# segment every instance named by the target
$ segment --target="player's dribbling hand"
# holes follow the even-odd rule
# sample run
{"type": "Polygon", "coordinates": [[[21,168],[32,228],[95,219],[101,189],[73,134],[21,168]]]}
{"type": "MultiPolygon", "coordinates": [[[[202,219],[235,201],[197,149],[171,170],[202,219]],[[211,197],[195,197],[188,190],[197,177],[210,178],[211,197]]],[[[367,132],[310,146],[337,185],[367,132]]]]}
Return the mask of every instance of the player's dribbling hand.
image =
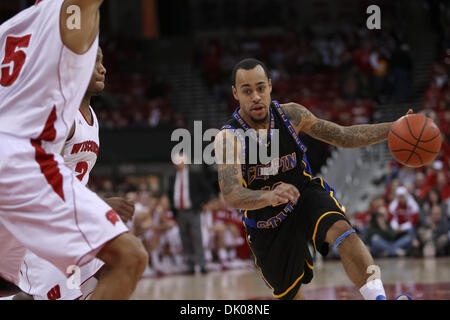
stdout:
{"type": "Polygon", "coordinates": [[[104,199],[105,202],[114,209],[124,222],[127,222],[132,219],[135,209],[134,204],[131,202],[119,197],[112,197],[110,198],[104,199]]]}
{"type": "Polygon", "coordinates": [[[293,185],[285,183],[282,183],[275,188],[271,191],[269,193],[269,200],[272,206],[288,203],[290,201],[295,201],[299,198],[300,194],[300,193],[297,188],[293,185]]]}

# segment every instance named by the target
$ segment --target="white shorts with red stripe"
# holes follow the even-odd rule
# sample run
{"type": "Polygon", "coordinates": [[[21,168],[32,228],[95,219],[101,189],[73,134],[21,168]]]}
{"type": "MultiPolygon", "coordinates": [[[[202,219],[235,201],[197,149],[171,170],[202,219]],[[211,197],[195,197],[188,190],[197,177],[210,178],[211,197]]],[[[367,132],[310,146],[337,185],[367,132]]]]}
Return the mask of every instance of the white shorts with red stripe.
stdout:
{"type": "Polygon", "coordinates": [[[0,251],[1,255],[0,276],[17,283],[18,278],[14,279],[15,271],[19,272],[24,253],[13,237],[35,254],[53,264],[64,274],[72,266],[82,266],[90,262],[107,242],[128,230],[117,214],[101,199],[82,184],[65,165],[62,156],[55,153],[49,154],[41,147],[29,140],[21,139],[0,133],[0,222],[9,232],[0,233],[0,251]],[[4,261],[8,261],[6,267],[4,261]]]}
{"type": "Polygon", "coordinates": [[[45,260],[37,256],[28,250],[24,258],[20,272],[21,274],[18,286],[22,291],[33,296],[34,300],[72,300],[81,299],[89,295],[95,288],[97,281],[94,276],[104,264],[104,262],[96,258],[80,268],[67,270],[66,274],[63,273],[54,266],[45,260]],[[92,285],[87,285],[87,282],[94,284],[92,285]]]}

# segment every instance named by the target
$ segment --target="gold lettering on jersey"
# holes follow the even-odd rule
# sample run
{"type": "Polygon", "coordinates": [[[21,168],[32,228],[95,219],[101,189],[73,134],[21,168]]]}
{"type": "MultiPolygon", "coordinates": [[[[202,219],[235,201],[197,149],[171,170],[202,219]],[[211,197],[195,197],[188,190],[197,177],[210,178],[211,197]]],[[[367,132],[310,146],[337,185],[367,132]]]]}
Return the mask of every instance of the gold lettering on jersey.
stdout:
{"type": "Polygon", "coordinates": [[[266,180],[273,176],[277,175],[281,172],[285,172],[291,170],[297,166],[296,152],[283,156],[280,158],[275,158],[269,163],[265,165],[253,165],[248,167],[248,184],[251,184],[255,180],[266,180]]]}
{"type": "Polygon", "coordinates": [[[287,217],[289,213],[293,211],[295,206],[296,205],[298,200],[294,201],[290,201],[284,208],[284,209],[275,216],[268,219],[269,220],[262,221],[258,221],[256,225],[258,229],[263,229],[274,228],[278,227],[283,220],[287,217]]]}

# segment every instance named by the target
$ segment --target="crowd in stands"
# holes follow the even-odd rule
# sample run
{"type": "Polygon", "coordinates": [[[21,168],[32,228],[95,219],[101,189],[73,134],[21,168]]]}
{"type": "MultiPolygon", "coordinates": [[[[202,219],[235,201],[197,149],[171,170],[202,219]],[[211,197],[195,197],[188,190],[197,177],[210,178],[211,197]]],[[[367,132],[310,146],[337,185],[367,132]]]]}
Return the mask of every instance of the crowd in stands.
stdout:
{"type": "MultiPolygon", "coordinates": [[[[394,102],[403,102],[411,96],[412,76],[412,62],[409,46],[400,29],[394,29],[387,23],[383,25],[383,33],[371,32],[364,26],[342,23],[337,30],[334,26],[331,30],[317,26],[311,26],[301,30],[285,29],[282,34],[259,36],[223,36],[213,39],[203,38],[196,44],[195,64],[202,72],[204,81],[217,101],[227,101],[229,115],[235,110],[238,104],[232,95],[230,79],[234,65],[242,59],[252,57],[263,61],[268,67],[273,86],[272,98],[280,103],[295,102],[302,104],[318,117],[343,125],[373,123],[373,117],[379,103],[394,102]]],[[[330,146],[302,134],[301,139],[309,147],[308,158],[313,167],[312,172],[316,174],[330,153],[330,146]]]]}
{"type": "Polygon", "coordinates": [[[409,51],[409,47],[398,30],[389,30],[389,26],[381,33],[371,33],[366,26],[352,26],[343,24],[338,30],[317,30],[312,26],[299,31],[292,29],[285,30],[282,34],[253,37],[224,36],[219,39],[204,39],[198,42],[195,58],[196,65],[202,70],[205,82],[217,99],[229,101],[230,112],[237,106],[231,94],[230,81],[233,66],[243,58],[254,57],[266,63],[269,69],[273,87],[273,96],[281,102],[292,101],[301,103],[323,118],[345,124],[370,122],[374,105],[381,100],[400,101],[407,99],[410,95],[412,62],[409,51]]]}
{"type": "Polygon", "coordinates": [[[361,235],[376,256],[417,256],[422,257],[450,255],[450,87],[450,47],[441,46],[446,49],[440,53],[430,72],[430,84],[424,94],[423,107],[419,112],[428,116],[438,125],[441,131],[443,140],[441,151],[434,162],[425,167],[415,169],[400,165],[397,161],[392,161],[387,168],[384,177],[385,192],[372,200],[367,211],[355,214],[355,222],[361,235]]]}
{"type": "MultiPolygon", "coordinates": [[[[342,29],[335,33],[319,32],[313,27],[301,31],[287,30],[282,35],[258,37],[232,38],[225,37],[213,40],[203,40],[196,46],[195,63],[203,73],[204,80],[218,101],[228,101],[230,114],[237,106],[230,91],[230,76],[233,67],[241,58],[253,56],[267,63],[273,84],[273,98],[281,102],[293,101],[303,104],[318,116],[345,125],[370,123],[377,104],[387,102],[402,102],[410,98],[412,63],[409,46],[398,29],[380,33],[369,33],[365,27],[342,25],[342,29]]],[[[371,200],[366,212],[350,213],[352,222],[361,237],[375,257],[413,256],[418,257],[450,255],[450,175],[450,146],[449,142],[450,112],[450,49],[444,49],[431,70],[429,87],[424,94],[424,103],[421,112],[431,117],[442,130],[444,141],[439,157],[428,166],[416,169],[405,167],[394,161],[388,165],[383,179],[376,183],[384,183],[385,191],[371,200]]],[[[123,181],[100,180],[95,183],[99,191],[124,194],[136,201],[136,214],[131,229],[142,240],[150,255],[148,275],[182,273],[185,269],[177,224],[170,209],[167,195],[161,193],[157,179],[140,181],[129,178],[123,181]]],[[[122,67],[108,80],[109,92],[113,92],[121,103],[107,105],[115,112],[103,112],[102,106],[98,109],[105,127],[158,125],[171,121],[183,126],[182,121],[172,113],[163,115],[163,110],[170,110],[166,97],[171,89],[154,76],[145,76],[132,68],[122,67]]],[[[253,265],[238,212],[227,207],[219,196],[203,206],[202,218],[203,224],[202,230],[205,254],[210,269],[223,269],[253,265]]],[[[119,57],[113,44],[108,44],[104,54],[107,65],[119,66],[137,52],[133,50],[123,51],[119,57]]],[[[132,59],[139,61],[139,57],[134,55],[132,59]]],[[[107,95],[103,99],[106,107],[107,95]]]]}
{"type": "Polygon", "coordinates": [[[450,179],[449,162],[443,163],[444,154],[439,159],[425,167],[415,169],[401,165],[393,160],[388,167],[382,181],[385,187],[384,193],[376,196],[370,201],[367,211],[356,213],[353,218],[353,223],[361,237],[375,257],[392,257],[403,256],[426,257],[450,255],[450,179]]]}
{"type": "MultiPolygon", "coordinates": [[[[144,275],[151,277],[187,273],[187,267],[183,255],[183,249],[177,223],[170,206],[168,195],[162,192],[160,180],[158,176],[134,177],[129,177],[122,179],[101,178],[93,176],[88,186],[103,197],[112,196],[121,196],[135,202],[135,214],[133,220],[127,224],[129,228],[143,243],[149,254],[150,259],[148,267],[144,275]]],[[[201,215],[203,245],[208,271],[217,271],[255,267],[246,241],[245,231],[242,225],[241,216],[239,212],[226,206],[222,198],[219,194],[203,205],[201,215]]]]}
{"type": "Polygon", "coordinates": [[[105,40],[106,35],[101,44],[104,57],[104,64],[107,69],[106,89],[100,96],[95,98],[93,103],[101,128],[132,128],[185,127],[185,121],[182,115],[174,110],[169,101],[168,96],[171,92],[171,86],[162,80],[161,77],[152,72],[151,67],[145,58],[140,40],[129,37],[122,37],[105,40]]]}

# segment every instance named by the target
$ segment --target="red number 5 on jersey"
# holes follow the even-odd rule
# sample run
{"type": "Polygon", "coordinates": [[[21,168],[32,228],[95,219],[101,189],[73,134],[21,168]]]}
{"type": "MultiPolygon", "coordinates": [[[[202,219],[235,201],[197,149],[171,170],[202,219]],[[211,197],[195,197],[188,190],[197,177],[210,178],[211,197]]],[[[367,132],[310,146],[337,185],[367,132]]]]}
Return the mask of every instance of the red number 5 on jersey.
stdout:
{"type": "Polygon", "coordinates": [[[5,56],[1,64],[1,73],[0,84],[3,86],[11,86],[17,79],[21,71],[26,59],[26,55],[24,51],[19,49],[27,48],[29,45],[31,34],[21,37],[14,37],[10,36],[6,38],[5,56]]]}

